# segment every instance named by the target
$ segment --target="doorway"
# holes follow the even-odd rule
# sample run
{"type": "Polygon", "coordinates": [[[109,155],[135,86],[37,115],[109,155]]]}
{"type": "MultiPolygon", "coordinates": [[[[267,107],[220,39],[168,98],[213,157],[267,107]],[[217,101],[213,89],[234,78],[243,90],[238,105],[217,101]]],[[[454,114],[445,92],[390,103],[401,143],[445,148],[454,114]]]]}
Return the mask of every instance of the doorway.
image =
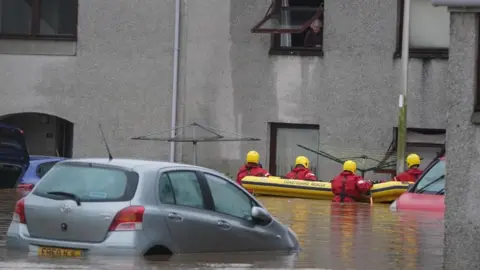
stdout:
{"type": "Polygon", "coordinates": [[[17,113],[0,117],[0,122],[12,126],[17,127],[23,130],[30,155],[57,156],[71,158],[73,153],[73,132],[74,124],[67,120],[53,115],[37,113],[17,113]]]}

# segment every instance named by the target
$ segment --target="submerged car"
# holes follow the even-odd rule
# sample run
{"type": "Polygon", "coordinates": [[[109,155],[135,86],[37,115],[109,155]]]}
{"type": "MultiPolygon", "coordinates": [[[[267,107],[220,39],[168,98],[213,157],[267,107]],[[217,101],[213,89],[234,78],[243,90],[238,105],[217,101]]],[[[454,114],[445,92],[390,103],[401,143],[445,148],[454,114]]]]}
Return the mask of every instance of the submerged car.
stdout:
{"type": "Polygon", "coordinates": [[[390,208],[393,211],[413,210],[444,213],[445,209],[445,203],[444,201],[445,187],[446,162],[444,157],[440,157],[432,162],[426,169],[418,181],[410,187],[408,191],[402,194],[397,200],[393,202],[390,208]]]}
{"type": "Polygon", "coordinates": [[[72,159],[58,162],[38,183],[28,195],[17,202],[13,218],[8,230],[6,238],[8,248],[33,252],[40,256],[61,256],[116,255],[153,255],[182,253],[298,250],[299,244],[294,232],[271,216],[264,206],[244,189],[220,173],[206,168],[182,164],[124,159],[72,159]]]}
{"type": "Polygon", "coordinates": [[[28,158],[30,159],[28,167],[22,177],[19,179],[17,187],[17,192],[23,196],[29,193],[37,183],[54,165],[60,161],[67,159],[63,157],[48,156],[32,155],[28,158]]]}
{"type": "Polygon", "coordinates": [[[21,129],[0,123],[0,189],[9,188],[14,188],[25,173],[29,165],[30,159],[23,131],[21,129]]]}

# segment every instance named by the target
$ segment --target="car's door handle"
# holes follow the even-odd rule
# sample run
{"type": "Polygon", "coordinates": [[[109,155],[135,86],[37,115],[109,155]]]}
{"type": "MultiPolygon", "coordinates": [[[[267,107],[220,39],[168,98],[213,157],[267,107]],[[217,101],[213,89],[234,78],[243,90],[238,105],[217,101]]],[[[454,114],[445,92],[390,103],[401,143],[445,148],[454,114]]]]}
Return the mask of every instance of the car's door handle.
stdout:
{"type": "Polygon", "coordinates": [[[227,222],[223,220],[219,220],[217,223],[217,226],[224,230],[229,230],[231,227],[231,225],[227,222]]]}
{"type": "Polygon", "coordinates": [[[168,218],[173,220],[179,222],[183,221],[183,217],[176,213],[172,213],[174,212],[168,214],[168,218]]]}

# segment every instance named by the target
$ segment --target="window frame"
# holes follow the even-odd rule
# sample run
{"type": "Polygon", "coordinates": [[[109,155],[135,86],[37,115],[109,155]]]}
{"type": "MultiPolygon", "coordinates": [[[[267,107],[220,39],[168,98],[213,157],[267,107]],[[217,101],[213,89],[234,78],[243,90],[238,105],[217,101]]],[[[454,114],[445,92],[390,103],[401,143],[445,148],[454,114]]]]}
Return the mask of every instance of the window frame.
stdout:
{"type": "Polygon", "coordinates": [[[276,169],[277,165],[276,163],[277,147],[276,149],[278,130],[281,129],[296,129],[309,130],[313,130],[320,131],[320,125],[316,124],[304,124],[288,123],[270,122],[269,125],[270,134],[269,139],[270,137],[269,144],[269,158],[268,162],[269,166],[269,170],[268,170],[271,175],[276,175],[277,173],[276,169]]]}
{"type": "Polygon", "coordinates": [[[474,102],[472,119],[472,123],[475,124],[480,124],[480,118],[477,116],[480,116],[480,15],[477,15],[477,45],[475,69],[475,77],[476,75],[475,82],[476,84],[474,94],[474,102]]]}
{"type": "Polygon", "coordinates": [[[191,169],[168,169],[166,170],[162,170],[157,173],[156,178],[155,191],[157,199],[157,203],[161,205],[168,205],[178,207],[183,207],[191,209],[204,210],[210,210],[214,207],[213,205],[213,201],[209,195],[208,185],[205,178],[201,174],[201,172],[191,169]],[[173,187],[172,182],[170,178],[169,173],[174,172],[193,172],[196,176],[199,184],[203,202],[203,208],[199,208],[190,206],[182,205],[178,205],[176,202],[176,197],[174,192],[174,204],[169,203],[165,203],[161,201],[161,197],[159,193],[160,180],[161,174],[166,174],[171,186],[173,187]]]}
{"type": "MultiPolygon", "coordinates": [[[[441,59],[448,60],[449,56],[449,48],[409,48],[409,58],[432,59],[441,59]]],[[[394,55],[394,58],[401,58],[402,54],[403,29],[404,4],[404,0],[397,0],[397,24],[396,43],[394,55]]]]}
{"type": "Polygon", "coordinates": [[[74,11],[75,17],[74,15],[75,32],[71,35],[48,35],[40,34],[40,22],[41,18],[40,13],[41,12],[40,7],[40,0],[32,0],[32,4],[31,8],[32,12],[31,23],[31,27],[30,34],[7,34],[0,32],[0,39],[30,40],[44,40],[67,41],[77,41],[78,35],[78,0],[62,0],[65,1],[69,1],[73,2],[74,11]]]}
{"type": "Polygon", "coordinates": [[[271,55],[310,56],[324,56],[323,45],[323,40],[324,36],[323,32],[324,24],[322,26],[322,48],[298,47],[284,47],[280,46],[281,34],[297,34],[306,31],[312,22],[317,19],[321,18],[322,22],[324,22],[324,9],[323,5],[318,7],[315,15],[311,18],[303,23],[300,29],[296,30],[284,29],[286,30],[274,29],[260,29],[259,27],[272,17],[275,14],[283,9],[293,9],[291,10],[309,9],[313,10],[315,8],[306,8],[296,7],[288,8],[282,7],[281,0],[273,0],[263,18],[251,28],[251,33],[268,33],[271,35],[270,46],[268,54],[271,55]]]}

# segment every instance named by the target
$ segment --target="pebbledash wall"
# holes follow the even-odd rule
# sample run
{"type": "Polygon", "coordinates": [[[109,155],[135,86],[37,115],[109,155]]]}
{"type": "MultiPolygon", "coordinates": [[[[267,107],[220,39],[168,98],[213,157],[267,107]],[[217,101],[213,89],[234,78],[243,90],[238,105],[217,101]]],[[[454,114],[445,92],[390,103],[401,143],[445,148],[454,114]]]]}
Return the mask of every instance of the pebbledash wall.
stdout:
{"type": "Polygon", "coordinates": [[[480,121],[480,78],[479,74],[480,62],[480,1],[470,0],[451,1],[447,0],[433,0],[435,4],[450,5],[449,9],[451,13],[451,38],[449,62],[447,81],[447,143],[446,196],[444,270],[475,269],[480,265],[480,247],[475,239],[480,239],[480,217],[478,207],[480,196],[480,171],[478,164],[480,157],[480,131],[479,127],[480,121]]]}
{"type": "MultiPolygon", "coordinates": [[[[269,122],[319,124],[319,145],[377,152],[386,151],[392,140],[392,128],[396,126],[401,73],[400,60],[393,57],[397,41],[397,0],[325,1],[324,57],[269,56],[270,35],[251,33],[250,28],[262,18],[270,4],[269,0],[205,0],[201,1],[182,1],[177,126],[196,122],[220,129],[262,139],[261,142],[199,143],[199,164],[233,173],[243,161],[247,150],[256,149],[261,153],[263,164],[269,164],[269,122]]],[[[128,138],[169,129],[171,113],[175,4],[175,0],[111,0],[99,1],[79,0],[78,42],[0,40],[0,115],[22,112],[40,112],[62,117],[74,123],[74,157],[106,156],[97,125],[102,122],[115,157],[169,159],[169,144],[165,142],[133,141],[128,138]]],[[[409,70],[408,127],[446,129],[447,60],[411,58],[409,70]]],[[[178,143],[176,161],[192,162],[192,144],[178,143]]],[[[320,164],[320,174],[327,179],[338,173],[339,165],[320,164]]]]}

